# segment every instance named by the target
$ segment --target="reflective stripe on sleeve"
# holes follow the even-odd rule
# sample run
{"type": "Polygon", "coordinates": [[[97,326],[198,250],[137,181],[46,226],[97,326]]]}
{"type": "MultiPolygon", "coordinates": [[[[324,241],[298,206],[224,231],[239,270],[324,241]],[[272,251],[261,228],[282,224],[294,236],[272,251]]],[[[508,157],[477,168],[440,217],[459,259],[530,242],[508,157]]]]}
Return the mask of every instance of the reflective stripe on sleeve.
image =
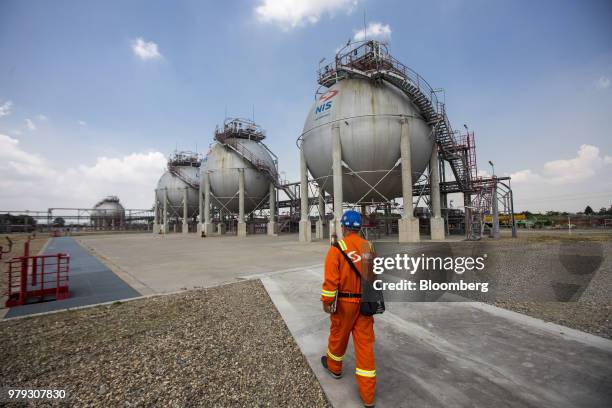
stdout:
{"type": "Polygon", "coordinates": [[[321,295],[325,297],[335,297],[337,291],[336,290],[332,291],[327,291],[329,290],[322,289],[321,295]]]}
{"type": "Polygon", "coordinates": [[[358,375],[366,377],[376,377],[376,370],[365,370],[358,368],[356,368],[356,375],[358,375]]]}
{"type": "Polygon", "coordinates": [[[343,251],[346,251],[347,250],[347,246],[342,239],[338,243],[340,247],[343,251]]]}
{"type": "Polygon", "coordinates": [[[327,351],[327,354],[332,360],[340,362],[343,360],[343,356],[337,356],[330,352],[329,348],[327,351]]]}

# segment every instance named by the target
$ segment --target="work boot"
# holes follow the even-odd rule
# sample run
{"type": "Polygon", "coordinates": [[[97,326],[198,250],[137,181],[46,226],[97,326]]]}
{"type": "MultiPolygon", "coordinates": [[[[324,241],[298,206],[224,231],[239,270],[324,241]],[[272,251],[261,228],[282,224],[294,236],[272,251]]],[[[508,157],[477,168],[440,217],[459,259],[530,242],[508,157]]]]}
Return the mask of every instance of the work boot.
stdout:
{"type": "Polygon", "coordinates": [[[335,373],[331,371],[328,367],[327,360],[327,355],[326,357],[325,355],[321,357],[321,363],[322,365],[329,374],[335,379],[339,379],[342,377],[342,373],[338,374],[335,373]]]}

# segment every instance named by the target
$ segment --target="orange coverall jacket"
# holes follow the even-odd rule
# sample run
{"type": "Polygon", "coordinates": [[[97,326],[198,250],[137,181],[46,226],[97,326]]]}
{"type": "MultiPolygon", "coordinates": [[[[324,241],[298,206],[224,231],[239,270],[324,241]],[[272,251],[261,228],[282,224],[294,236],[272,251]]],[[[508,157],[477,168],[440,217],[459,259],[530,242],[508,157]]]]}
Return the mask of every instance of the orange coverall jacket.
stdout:
{"type": "MultiPolygon", "coordinates": [[[[331,371],[338,374],[342,373],[342,363],[350,335],[352,334],[356,358],[356,369],[355,374],[360,396],[365,405],[373,405],[375,396],[376,376],[374,352],[373,348],[375,339],[373,327],[374,317],[360,314],[360,298],[352,298],[338,297],[336,312],[330,315],[331,326],[328,341],[327,359],[328,367],[331,371]]],[[[332,246],[329,250],[325,262],[324,282],[322,288],[321,300],[326,303],[333,302],[337,292],[361,293],[361,282],[337,247],[332,246]]],[[[351,259],[363,276],[365,272],[362,268],[362,259],[365,252],[372,251],[371,246],[368,241],[363,239],[356,233],[350,233],[342,240],[338,242],[340,246],[351,259]]]]}

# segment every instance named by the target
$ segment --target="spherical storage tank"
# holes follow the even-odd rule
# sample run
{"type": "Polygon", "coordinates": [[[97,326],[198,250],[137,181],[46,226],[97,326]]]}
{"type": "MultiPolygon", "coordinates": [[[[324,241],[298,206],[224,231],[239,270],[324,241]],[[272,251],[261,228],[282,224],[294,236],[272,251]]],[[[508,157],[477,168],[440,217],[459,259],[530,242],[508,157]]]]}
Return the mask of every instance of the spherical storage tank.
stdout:
{"type": "Polygon", "coordinates": [[[347,78],[336,82],[322,95],[318,96],[308,115],[303,129],[302,144],[308,168],[326,192],[333,194],[332,159],[332,126],[339,126],[341,143],[342,159],[356,175],[343,166],[343,199],[347,202],[355,202],[361,199],[365,201],[384,201],[380,194],[389,199],[400,197],[402,193],[401,180],[401,164],[385,176],[394,166],[400,157],[401,118],[407,118],[411,137],[411,154],[413,179],[414,183],[427,166],[432,151],[434,140],[432,129],[421,116],[418,109],[406,94],[393,85],[385,81],[375,82],[367,79],[347,78]],[[374,192],[368,184],[375,187],[381,194],[374,192]]]}
{"type": "Polygon", "coordinates": [[[96,227],[119,226],[123,225],[125,218],[125,210],[117,196],[109,196],[96,203],[91,213],[91,222],[96,227]]]}
{"type": "Polygon", "coordinates": [[[199,200],[198,196],[199,186],[201,159],[197,153],[185,151],[181,152],[175,152],[169,157],[167,169],[158,181],[156,192],[156,197],[160,207],[163,208],[165,196],[167,196],[168,202],[168,210],[169,214],[174,216],[183,217],[183,201],[186,188],[187,190],[188,217],[193,217],[199,213],[199,200]]]}
{"type": "Polygon", "coordinates": [[[223,129],[215,130],[215,141],[203,162],[203,168],[208,174],[211,192],[214,196],[212,202],[223,211],[236,213],[239,209],[239,200],[238,195],[240,170],[244,171],[245,183],[245,213],[253,210],[266,196],[269,192],[269,185],[277,178],[276,158],[262,141],[265,137],[264,131],[252,121],[245,119],[225,119],[223,129]]]}

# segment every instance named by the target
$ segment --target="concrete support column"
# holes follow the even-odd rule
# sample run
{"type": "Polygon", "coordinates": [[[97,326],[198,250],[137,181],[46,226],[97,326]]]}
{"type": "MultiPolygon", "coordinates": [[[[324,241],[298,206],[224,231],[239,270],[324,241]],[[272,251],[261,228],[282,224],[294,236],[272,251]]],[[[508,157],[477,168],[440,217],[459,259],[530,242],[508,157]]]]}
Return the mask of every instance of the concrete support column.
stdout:
{"type": "Polygon", "coordinates": [[[412,202],[413,192],[412,188],[413,184],[411,166],[411,121],[406,119],[401,119],[401,136],[400,140],[402,187],[402,194],[404,206],[402,217],[398,222],[399,238],[399,242],[417,242],[420,240],[419,227],[419,220],[413,216],[413,206],[412,202]]]}
{"type": "Polygon", "coordinates": [[[197,233],[199,234],[203,231],[204,217],[204,207],[203,200],[204,188],[203,183],[204,171],[201,169],[200,176],[198,194],[198,209],[199,219],[197,225],[197,233]]]}
{"type": "Polygon", "coordinates": [[[307,166],[303,146],[300,146],[300,190],[301,206],[300,204],[301,215],[299,223],[299,242],[312,242],[311,223],[309,217],[309,207],[307,166]]]}
{"type": "Polygon", "coordinates": [[[163,223],[161,228],[163,233],[165,234],[169,232],[168,215],[168,193],[167,188],[165,188],[163,194],[163,200],[164,198],[163,206],[163,213],[162,217],[163,223]]]}
{"type": "Polygon", "coordinates": [[[443,240],[445,237],[444,224],[444,220],[441,215],[440,183],[440,179],[439,162],[437,145],[434,144],[429,164],[431,172],[430,182],[432,213],[430,219],[431,240],[443,240]]]}
{"type": "Polygon", "coordinates": [[[335,233],[338,240],[343,239],[342,230],[340,222],[342,217],[343,191],[342,168],[342,154],[340,134],[340,126],[336,122],[332,127],[332,160],[333,182],[334,210],[334,216],[333,223],[330,227],[330,236],[335,233]]]}
{"type": "Polygon", "coordinates": [[[277,234],[276,209],[276,191],[274,183],[270,183],[269,190],[269,196],[270,194],[269,202],[270,216],[269,221],[267,227],[267,235],[274,236],[278,235],[277,234]]]}
{"type": "Polygon", "coordinates": [[[183,194],[183,212],[182,229],[182,233],[186,235],[189,231],[188,230],[188,188],[187,185],[184,189],[183,194]]]}
{"type": "Polygon", "coordinates": [[[244,237],[247,235],[245,217],[245,176],[244,169],[238,169],[239,173],[239,217],[237,225],[237,237],[244,237]]]}
{"type": "Polygon", "coordinates": [[[158,234],[160,232],[159,213],[160,209],[159,207],[159,203],[157,199],[157,192],[158,190],[156,188],[155,192],[154,211],[153,232],[154,234],[158,234]]]}
{"type": "Polygon", "coordinates": [[[325,217],[325,210],[324,193],[320,188],[318,199],[318,209],[319,217],[316,223],[315,227],[316,239],[323,239],[324,235],[325,217]]]}
{"type": "Polygon", "coordinates": [[[203,219],[201,215],[202,228],[201,232],[206,236],[212,235],[214,230],[214,226],[211,222],[210,187],[210,178],[208,172],[203,172],[201,182],[203,189],[203,219]]]}

